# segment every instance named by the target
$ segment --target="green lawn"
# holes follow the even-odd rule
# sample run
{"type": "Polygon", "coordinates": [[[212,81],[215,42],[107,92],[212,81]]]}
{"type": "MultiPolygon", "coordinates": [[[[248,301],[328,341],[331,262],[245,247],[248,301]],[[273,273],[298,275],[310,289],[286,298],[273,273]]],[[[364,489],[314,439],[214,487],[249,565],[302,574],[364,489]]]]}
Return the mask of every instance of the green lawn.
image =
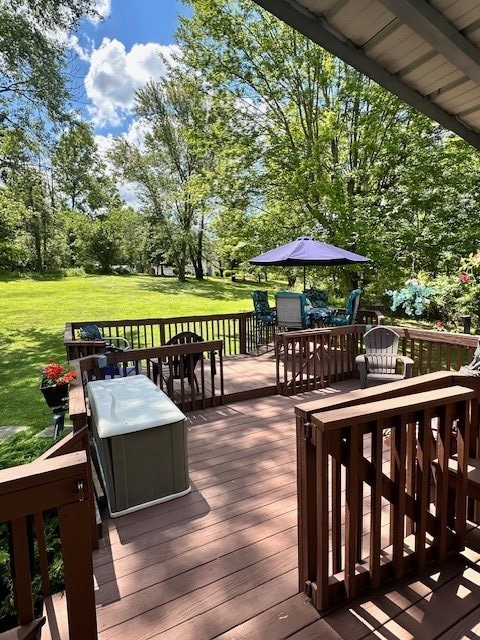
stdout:
{"type": "MultiPolygon", "coordinates": [[[[0,425],[26,425],[37,431],[50,424],[51,415],[38,388],[41,369],[50,356],[65,362],[63,336],[65,322],[108,319],[169,317],[173,316],[244,311],[252,308],[251,291],[260,286],[255,283],[234,283],[214,278],[199,282],[192,278],[181,284],[176,278],[161,278],[141,276],[93,276],[41,279],[0,277],[0,342],[1,356],[0,379],[0,425]]],[[[272,299],[275,290],[280,287],[277,281],[260,287],[270,289],[272,299]]]]}

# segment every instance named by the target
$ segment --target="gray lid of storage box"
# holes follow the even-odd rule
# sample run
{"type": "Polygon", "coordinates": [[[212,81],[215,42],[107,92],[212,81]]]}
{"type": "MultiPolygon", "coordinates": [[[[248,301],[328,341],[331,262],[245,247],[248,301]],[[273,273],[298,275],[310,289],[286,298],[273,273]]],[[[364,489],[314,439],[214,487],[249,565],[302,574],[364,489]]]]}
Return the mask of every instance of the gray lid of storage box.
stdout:
{"type": "Polygon", "coordinates": [[[149,379],[142,374],[122,378],[88,382],[87,389],[91,408],[93,436],[110,509],[111,515],[116,516],[183,495],[190,490],[188,474],[187,448],[185,428],[185,416],[171,400],[149,379]]]}
{"type": "Polygon", "coordinates": [[[116,379],[92,381],[88,383],[87,388],[92,414],[94,418],[99,436],[103,438],[147,429],[185,420],[185,416],[163,391],[144,375],[135,375],[116,379]]]}

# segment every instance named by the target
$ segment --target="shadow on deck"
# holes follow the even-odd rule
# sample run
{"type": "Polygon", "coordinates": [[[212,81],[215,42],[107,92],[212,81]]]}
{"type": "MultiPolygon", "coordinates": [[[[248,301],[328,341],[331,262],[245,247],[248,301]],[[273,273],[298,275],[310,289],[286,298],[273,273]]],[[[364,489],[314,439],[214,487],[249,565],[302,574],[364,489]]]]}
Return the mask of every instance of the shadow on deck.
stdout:
{"type": "MultiPolygon", "coordinates": [[[[265,397],[188,413],[188,438],[191,494],[114,520],[105,521],[105,536],[94,556],[99,639],[217,640],[291,640],[383,638],[471,638],[479,636],[480,610],[480,534],[475,528],[471,531],[468,551],[442,564],[373,592],[342,607],[319,614],[298,589],[296,438],[294,407],[306,401],[358,388],[358,382],[352,379],[306,395],[265,397]]],[[[244,374],[249,378],[259,375],[259,365],[244,374]]]]}

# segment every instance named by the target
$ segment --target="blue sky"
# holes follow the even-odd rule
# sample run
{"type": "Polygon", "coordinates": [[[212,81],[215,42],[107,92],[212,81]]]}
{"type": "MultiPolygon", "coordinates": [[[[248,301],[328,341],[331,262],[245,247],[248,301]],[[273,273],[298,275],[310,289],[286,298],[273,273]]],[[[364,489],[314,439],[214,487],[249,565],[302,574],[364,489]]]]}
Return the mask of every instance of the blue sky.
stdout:
{"type": "Polygon", "coordinates": [[[177,13],[185,14],[186,10],[179,0],[96,0],[98,11],[106,18],[97,24],[85,21],[72,40],[72,45],[80,60],[78,67],[83,88],[82,104],[84,117],[91,122],[100,145],[112,134],[128,134],[135,90],[150,79],[159,79],[166,71],[158,52],[170,59],[174,46],[174,32],[178,24],[177,13]]]}

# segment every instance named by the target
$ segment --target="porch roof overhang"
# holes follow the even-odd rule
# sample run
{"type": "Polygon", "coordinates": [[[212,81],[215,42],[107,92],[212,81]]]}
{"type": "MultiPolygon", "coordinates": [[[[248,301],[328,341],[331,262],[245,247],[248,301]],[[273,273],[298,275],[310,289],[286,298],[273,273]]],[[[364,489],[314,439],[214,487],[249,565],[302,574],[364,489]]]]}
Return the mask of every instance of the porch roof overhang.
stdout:
{"type": "Polygon", "coordinates": [[[473,146],[480,150],[480,1],[474,0],[254,0],[257,4],[370,78],[415,108],[464,139],[473,146]]]}

